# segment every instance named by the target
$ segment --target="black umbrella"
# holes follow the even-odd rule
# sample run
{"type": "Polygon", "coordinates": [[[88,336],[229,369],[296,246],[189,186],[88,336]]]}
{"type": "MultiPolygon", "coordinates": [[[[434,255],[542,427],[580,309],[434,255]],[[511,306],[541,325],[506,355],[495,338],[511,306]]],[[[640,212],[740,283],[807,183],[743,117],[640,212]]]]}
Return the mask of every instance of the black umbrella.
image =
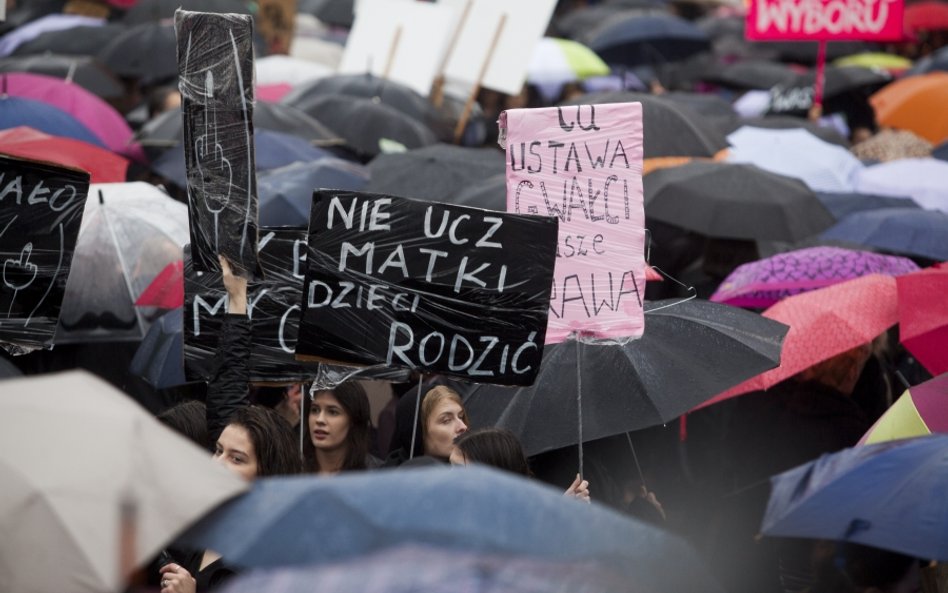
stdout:
{"type": "Polygon", "coordinates": [[[331,158],[324,158],[311,162],[299,162],[258,175],[259,215],[260,224],[264,226],[308,226],[313,192],[314,188],[328,188],[342,190],[361,191],[368,182],[368,172],[363,166],[347,161],[331,158]]]}
{"type": "Polygon", "coordinates": [[[50,31],[41,34],[35,38],[22,44],[15,49],[11,55],[17,56],[50,53],[64,55],[77,55],[94,56],[118,35],[127,28],[120,23],[107,23],[103,25],[75,27],[69,29],[50,31]]]}
{"type": "Polygon", "coordinates": [[[173,24],[144,23],[130,28],[115,37],[98,55],[98,59],[114,73],[120,76],[140,79],[143,84],[148,85],[175,78],[178,74],[175,30],[173,24]]]}
{"type": "Polygon", "coordinates": [[[506,211],[506,174],[498,174],[469,186],[455,195],[445,197],[452,203],[491,210],[506,211]]]}
{"type": "Polygon", "coordinates": [[[660,3],[652,0],[640,0],[638,6],[622,6],[614,4],[603,4],[589,5],[571,10],[554,20],[553,25],[560,36],[576,40],[585,44],[593,33],[594,34],[606,24],[613,23],[615,19],[663,10],[660,3]]]}
{"type": "Polygon", "coordinates": [[[719,129],[725,134],[729,134],[744,126],[772,129],[804,129],[822,140],[849,149],[850,142],[834,129],[821,126],[809,120],[800,117],[771,115],[763,117],[748,118],[744,119],[738,118],[714,120],[719,125],[719,129]]]}
{"type": "Polygon", "coordinates": [[[876,210],[886,208],[921,208],[911,199],[856,193],[838,193],[816,192],[816,196],[838,221],[851,214],[868,210],[876,210]]]}
{"type": "Polygon", "coordinates": [[[150,22],[157,22],[169,19],[173,19],[175,11],[179,7],[185,10],[215,13],[231,13],[250,14],[248,3],[241,0],[138,0],[136,4],[127,11],[124,18],[125,24],[134,25],[150,22]]]}
{"type": "Polygon", "coordinates": [[[541,369],[534,386],[512,389],[480,384],[467,397],[464,405],[474,426],[499,426],[516,432],[529,456],[578,443],[577,391],[581,399],[582,439],[587,441],[666,423],[728,388],[779,364],[782,341],[788,327],[750,312],[701,300],[683,302],[661,301],[646,304],[645,332],[641,338],[623,343],[588,344],[571,340],[545,347],[541,369]]]}
{"type": "MultiPolygon", "coordinates": [[[[855,102],[866,103],[866,98],[874,91],[891,82],[892,76],[884,71],[855,66],[839,67],[828,66],[825,70],[825,80],[823,92],[824,113],[845,111],[855,102]]],[[[771,103],[769,114],[805,115],[812,105],[816,73],[812,71],[795,77],[792,81],[771,88],[771,103]]]]}
{"type": "Polygon", "coordinates": [[[422,123],[389,106],[370,99],[341,95],[327,95],[314,98],[307,103],[306,113],[325,121],[331,121],[336,132],[345,140],[346,144],[365,156],[370,158],[382,152],[385,144],[391,142],[409,149],[418,148],[437,143],[437,138],[432,130],[422,123]]]}
{"type": "MultiPolygon", "coordinates": [[[[781,41],[779,42],[757,42],[752,45],[764,47],[769,51],[776,53],[778,57],[784,61],[805,64],[815,64],[818,56],[818,42],[798,41],[781,41]]],[[[849,55],[874,51],[873,46],[861,41],[834,41],[826,43],[826,60],[829,62],[849,55]]]]}
{"type": "Polygon", "coordinates": [[[298,8],[299,12],[311,14],[324,23],[331,25],[349,28],[353,25],[354,19],[354,0],[302,0],[298,8]]]}
{"type": "Polygon", "coordinates": [[[676,91],[662,94],[662,98],[675,104],[686,108],[701,115],[717,117],[732,117],[736,115],[735,111],[729,102],[714,94],[676,91]]]}
{"type": "Polygon", "coordinates": [[[151,325],[136,352],[129,369],[132,374],[142,377],[148,384],[159,389],[177,386],[187,383],[184,372],[183,345],[183,309],[179,307],[164,314],[151,325]]]}
{"type": "Polygon", "coordinates": [[[119,97],[124,94],[124,88],[104,66],[90,57],[84,56],[61,56],[53,54],[42,54],[44,55],[8,57],[0,60],[0,72],[25,72],[45,75],[64,79],[75,83],[104,99],[119,97]]]}
{"type": "Polygon", "coordinates": [[[710,49],[710,40],[706,33],[686,20],[666,14],[633,15],[595,31],[586,44],[607,63],[633,67],[643,65],[655,65],[682,60],[691,56],[710,49]]]}
{"type": "Polygon", "coordinates": [[[492,176],[505,173],[504,153],[492,148],[468,148],[444,144],[438,144],[402,153],[379,155],[369,165],[370,180],[366,191],[398,195],[419,199],[446,202],[454,202],[453,198],[467,188],[492,176]]]}
{"type": "Polygon", "coordinates": [[[407,86],[369,74],[340,74],[319,79],[297,86],[282,99],[281,103],[291,105],[309,113],[312,102],[323,96],[332,95],[340,95],[371,99],[391,107],[426,125],[434,131],[439,131],[439,138],[444,133],[453,134],[453,126],[426,98],[407,86]]]}
{"type": "Polygon", "coordinates": [[[672,101],[652,95],[620,91],[584,95],[563,104],[567,105],[612,103],[627,102],[641,102],[643,106],[644,133],[646,139],[644,149],[646,158],[673,156],[712,157],[721,150],[729,146],[723,134],[715,128],[709,120],[688,108],[672,101]]]}
{"type": "Polygon", "coordinates": [[[743,90],[767,90],[776,85],[788,83],[797,79],[797,73],[784,64],[769,61],[749,60],[731,64],[724,66],[704,77],[706,81],[715,83],[726,87],[743,90]]]}
{"type": "Polygon", "coordinates": [[[677,167],[660,169],[644,176],[645,208],[648,217],[712,237],[727,239],[752,239],[793,241],[814,235],[830,227],[836,221],[812,192],[801,180],[765,171],[752,165],[703,162],[693,162],[677,167]]]}

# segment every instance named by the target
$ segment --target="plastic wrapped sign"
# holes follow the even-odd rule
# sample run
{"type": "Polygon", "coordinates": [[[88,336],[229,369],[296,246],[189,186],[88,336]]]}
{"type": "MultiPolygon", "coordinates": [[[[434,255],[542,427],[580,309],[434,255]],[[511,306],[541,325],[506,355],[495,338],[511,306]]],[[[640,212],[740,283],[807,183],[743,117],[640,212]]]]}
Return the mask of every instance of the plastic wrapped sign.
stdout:
{"type": "Polygon", "coordinates": [[[532,385],[540,366],[549,304],[558,221],[549,217],[524,216],[367,193],[320,190],[314,194],[297,356],[360,365],[382,364],[456,376],[474,382],[520,385],[532,385]]]}
{"type": "Polygon", "coordinates": [[[239,274],[260,273],[256,259],[257,225],[257,198],[253,140],[252,113],[254,97],[253,75],[252,19],[249,15],[200,13],[178,10],[175,15],[178,64],[184,123],[184,147],[188,186],[188,202],[194,265],[203,272],[219,269],[218,254],[225,255],[239,274]]]}
{"type": "Polygon", "coordinates": [[[507,155],[507,207],[510,212],[555,216],[560,222],[555,275],[546,343],[560,343],[575,332],[581,337],[622,339],[640,337],[644,329],[643,294],[645,285],[643,185],[643,124],[641,103],[508,110],[501,114],[500,124],[507,155]]]}
{"type": "Polygon", "coordinates": [[[14,354],[22,354],[38,348],[51,348],[61,309],[67,279],[78,235],[90,180],[89,173],[0,155],[0,257],[2,276],[0,287],[0,346],[14,354]]]}

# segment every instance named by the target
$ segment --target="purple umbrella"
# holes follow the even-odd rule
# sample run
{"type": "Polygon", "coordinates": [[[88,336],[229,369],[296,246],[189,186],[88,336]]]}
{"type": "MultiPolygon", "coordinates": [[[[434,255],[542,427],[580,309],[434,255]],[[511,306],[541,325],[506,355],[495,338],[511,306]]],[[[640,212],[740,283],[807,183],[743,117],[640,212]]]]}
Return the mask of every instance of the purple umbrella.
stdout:
{"type": "Polygon", "coordinates": [[[112,151],[141,160],[146,160],[140,147],[132,142],[133,133],[123,117],[113,107],[97,96],[78,85],[53,77],[29,73],[0,73],[0,93],[39,101],[57,108],[72,116],[87,128],[112,151]]]}
{"type": "Polygon", "coordinates": [[[915,263],[906,258],[833,247],[815,247],[784,253],[739,266],[721,284],[710,300],[741,307],[766,308],[789,296],[813,290],[869,274],[883,274],[895,276],[912,272],[919,269],[915,263]]]}

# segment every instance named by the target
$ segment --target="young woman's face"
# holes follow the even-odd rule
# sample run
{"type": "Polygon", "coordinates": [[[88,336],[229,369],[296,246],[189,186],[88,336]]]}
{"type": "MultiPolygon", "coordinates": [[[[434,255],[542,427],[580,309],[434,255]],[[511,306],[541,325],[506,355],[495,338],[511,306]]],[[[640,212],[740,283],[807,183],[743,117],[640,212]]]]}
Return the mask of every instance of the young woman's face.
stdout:
{"type": "Polygon", "coordinates": [[[436,405],[427,421],[424,449],[425,454],[445,459],[449,458],[454,448],[453,441],[467,430],[466,417],[463,407],[455,401],[445,398],[436,405]]]}
{"type": "Polygon", "coordinates": [[[331,391],[319,391],[312,400],[308,422],[312,443],[317,450],[332,451],[345,446],[350,426],[350,419],[348,414],[331,391]]]}
{"type": "Polygon", "coordinates": [[[225,427],[217,441],[213,458],[248,481],[255,479],[258,469],[258,464],[255,450],[253,443],[247,430],[242,425],[230,424],[225,427]]]}

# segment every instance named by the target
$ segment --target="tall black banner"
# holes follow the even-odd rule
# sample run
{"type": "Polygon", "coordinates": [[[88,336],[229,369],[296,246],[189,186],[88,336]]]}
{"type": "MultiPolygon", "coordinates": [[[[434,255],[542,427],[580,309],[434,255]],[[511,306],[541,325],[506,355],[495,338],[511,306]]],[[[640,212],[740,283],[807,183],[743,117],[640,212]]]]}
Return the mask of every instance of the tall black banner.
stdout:
{"type": "Polygon", "coordinates": [[[257,197],[253,140],[252,114],[254,97],[253,76],[252,18],[248,15],[203,13],[178,10],[175,15],[178,65],[184,124],[184,142],[192,252],[195,267],[203,272],[219,269],[218,254],[224,254],[241,276],[261,272],[256,259],[257,225],[257,197]]]}
{"type": "Polygon", "coordinates": [[[353,364],[398,366],[455,376],[469,381],[516,385],[532,385],[540,366],[550,298],[558,227],[555,218],[519,215],[368,193],[321,190],[315,193],[312,207],[300,330],[296,348],[297,358],[314,358],[353,364]]]}
{"type": "Polygon", "coordinates": [[[0,346],[13,354],[22,354],[38,348],[51,347],[61,310],[66,284],[79,231],[89,186],[90,177],[88,173],[47,164],[0,155],[0,264],[2,271],[0,290],[0,346]]]}

